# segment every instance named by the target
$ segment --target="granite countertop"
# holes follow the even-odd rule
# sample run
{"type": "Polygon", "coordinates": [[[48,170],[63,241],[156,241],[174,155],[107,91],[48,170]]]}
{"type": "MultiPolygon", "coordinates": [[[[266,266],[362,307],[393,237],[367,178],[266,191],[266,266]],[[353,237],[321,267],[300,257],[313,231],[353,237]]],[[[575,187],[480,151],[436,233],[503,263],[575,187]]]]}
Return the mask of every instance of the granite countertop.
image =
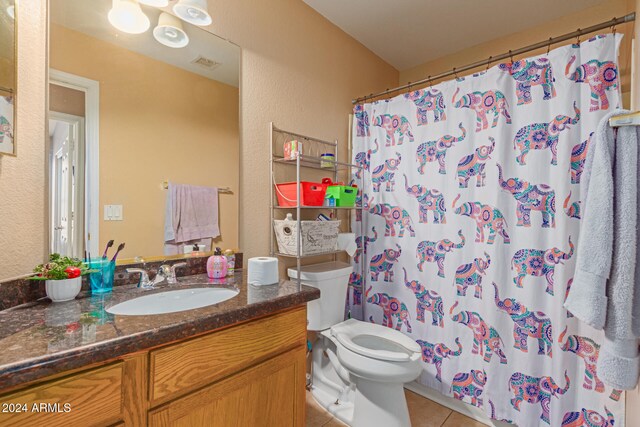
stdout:
{"type": "Polygon", "coordinates": [[[320,290],[304,285],[299,292],[297,282],[283,281],[276,285],[264,286],[247,285],[245,277],[240,270],[235,276],[225,279],[209,279],[206,274],[180,277],[177,285],[160,284],[153,290],[140,289],[133,285],[117,286],[110,294],[96,295],[83,292],[75,300],[61,303],[53,303],[47,298],[5,310],[0,313],[0,390],[68,370],[111,359],[130,353],[146,349],[266,315],[319,298],[320,290]],[[144,295],[170,290],[209,286],[237,289],[240,293],[231,299],[214,305],[192,310],[158,315],[130,316],[108,314],[105,309],[121,302],[144,295]]]}

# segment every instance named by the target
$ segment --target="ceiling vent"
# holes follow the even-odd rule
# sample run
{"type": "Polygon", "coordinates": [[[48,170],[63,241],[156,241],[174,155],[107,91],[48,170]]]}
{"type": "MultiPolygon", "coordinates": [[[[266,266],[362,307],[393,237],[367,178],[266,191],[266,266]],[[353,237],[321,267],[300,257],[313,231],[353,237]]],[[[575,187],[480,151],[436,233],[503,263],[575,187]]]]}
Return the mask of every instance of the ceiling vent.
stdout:
{"type": "Polygon", "coordinates": [[[200,66],[208,70],[213,70],[217,68],[222,64],[213,60],[200,55],[195,59],[191,61],[192,63],[200,66]]]}

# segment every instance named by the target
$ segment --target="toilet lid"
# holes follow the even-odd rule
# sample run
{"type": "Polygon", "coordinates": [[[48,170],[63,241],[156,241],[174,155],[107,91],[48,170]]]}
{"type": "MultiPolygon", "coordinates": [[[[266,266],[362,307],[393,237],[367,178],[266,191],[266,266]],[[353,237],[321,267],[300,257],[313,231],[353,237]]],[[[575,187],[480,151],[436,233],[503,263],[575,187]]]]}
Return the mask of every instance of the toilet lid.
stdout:
{"type": "Polygon", "coordinates": [[[417,353],[421,353],[421,348],[415,341],[398,331],[379,325],[360,321],[353,319],[349,319],[331,328],[331,333],[339,343],[349,350],[364,356],[376,359],[390,361],[408,361],[417,353]]]}

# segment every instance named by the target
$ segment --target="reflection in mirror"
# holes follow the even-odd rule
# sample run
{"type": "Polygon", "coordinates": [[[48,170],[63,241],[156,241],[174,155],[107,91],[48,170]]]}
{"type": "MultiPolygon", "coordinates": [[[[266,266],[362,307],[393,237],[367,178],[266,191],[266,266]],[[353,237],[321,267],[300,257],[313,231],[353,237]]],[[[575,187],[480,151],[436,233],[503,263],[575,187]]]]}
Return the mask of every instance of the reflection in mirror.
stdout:
{"type": "Polygon", "coordinates": [[[162,9],[141,5],[141,11],[149,20],[150,28],[138,34],[129,34],[116,29],[109,19],[112,0],[51,0],[49,119],[49,138],[50,251],[82,257],[88,252],[95,258],[101,256],[108,241],[115,240],[109,258],[121,242],[127,242],[118,259],[180,254],[193,250],[193,243],[205,244],[205,251],[213,247],[236,248],[238,243],[239,128],[238,120],[239,47],[172,15],[169,7],[162,9]],[[171,223],[186,201],[191,204],[187,215],[182,211],[180,227],[195,227],[198,231],[192,234],[176,232],[178,225],[171,223]],[[231,189],[217,195],[200,187],[231,189]],[[172,234],[182,236],[182,241],[167,239],[172,234]],[[173,184],[187,184],[185,188],[173,184]]]}
{"type": "Polygon", "coordinates": [[[14,123],[16,92],[16,59],[15,55],[16,35],[15,17],[17,13],[14,0],[0,0],[0,154],[15,155],[15,136],[14,123]]]}
{"type": "Polygon", "coordinates": [[[149,29],[131,34],[118,30],[110,21],[111,0],[50,0],[50,86],[49,137],[50,251],[82,257],[88,252],[94,258],[101,256],[109,240],[115,240],[109,258],[121,242],[127,242],[118,259],[143,258],[186,253],[198,242],[200,249],[208,250],[212,247],[236,248],[238,244],[239,138],[239,47],[172,15],[169,7],[162,9],[141,5],[141,11],[150,23],[149,29]],[[231,190],[215,195],[214,188],[231,190]]]}

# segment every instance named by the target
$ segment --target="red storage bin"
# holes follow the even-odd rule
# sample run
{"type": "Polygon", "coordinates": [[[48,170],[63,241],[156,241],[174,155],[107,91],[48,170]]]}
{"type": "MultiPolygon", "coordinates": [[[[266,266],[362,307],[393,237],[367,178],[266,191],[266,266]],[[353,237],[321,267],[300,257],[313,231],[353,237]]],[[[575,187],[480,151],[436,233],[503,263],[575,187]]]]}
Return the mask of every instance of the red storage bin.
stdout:
{"type": "MultiPolygon", "coordinates": [[[[326,191],[328,184],[323,183],[300,181],[300,187],[301,199],[300,206],[323,206],[326,191]]],[[[279,206],[288,207],[296,207],[296,182],[275,184],[277,197],[279,206]]]]}

